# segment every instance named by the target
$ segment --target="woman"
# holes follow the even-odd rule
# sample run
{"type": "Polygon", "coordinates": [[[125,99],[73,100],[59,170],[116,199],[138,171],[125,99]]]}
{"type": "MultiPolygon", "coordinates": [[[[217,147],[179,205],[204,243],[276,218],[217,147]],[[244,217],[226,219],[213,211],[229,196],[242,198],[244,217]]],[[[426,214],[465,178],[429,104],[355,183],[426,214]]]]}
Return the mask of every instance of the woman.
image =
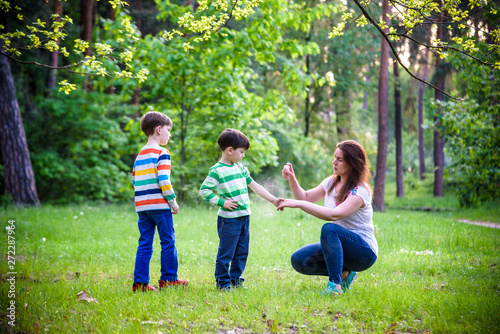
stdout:
{"type": "Polygon", "coordinates": [[[334,156],[333,164],[334,174],[324,180],[321,184],[314,188],[306,191],[300,187],[290,163],[286,164],[282,172],[284,178],[288,180],[293,195],[296,200],[287,199],[279,204],[278,211],[287,208],[299,208],[305,212],[328,222],[322,226],[320,242],[305,246],[299,249],[293,254],[291,259],[293,268],[303,274],[329,276],[329,281],[326,288],[321,294],[333,295],[340,294],[348,290],[357,273],[370,268],[376,260],[378,255],[378,245],[374,235],[373,210],[371,203],[372,190],[368,182],[371,176],[369,169],[369,162],[364,148],[357,142],[349,140],[338,144],[334,156]],[[324,199],[324,206],[313,204],[324,199]]]}

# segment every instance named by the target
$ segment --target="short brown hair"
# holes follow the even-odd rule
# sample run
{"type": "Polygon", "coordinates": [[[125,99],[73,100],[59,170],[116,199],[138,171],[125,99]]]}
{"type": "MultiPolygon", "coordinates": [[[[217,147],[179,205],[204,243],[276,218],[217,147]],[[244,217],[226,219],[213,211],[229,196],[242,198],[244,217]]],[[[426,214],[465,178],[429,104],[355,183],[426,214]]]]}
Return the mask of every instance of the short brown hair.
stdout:
{"type": "Polygon", "coordinates": [[[240,131],[230,128],[226,128],[220,135],[217,142],[219,146],[222,151],[229,147],[233,147],[234,149],[241,148],[248,150],[250,146],[250,142],[248,138],[240,131]]]}
{"type": "Polygon", "coordinates": [[[141,129],[148,137],[154,134],[156,127],[161,126],[172,126],[172,122],[170,118],[164,114],[156,111],[150,111],[142,116],[140,123],[141,129]]]}

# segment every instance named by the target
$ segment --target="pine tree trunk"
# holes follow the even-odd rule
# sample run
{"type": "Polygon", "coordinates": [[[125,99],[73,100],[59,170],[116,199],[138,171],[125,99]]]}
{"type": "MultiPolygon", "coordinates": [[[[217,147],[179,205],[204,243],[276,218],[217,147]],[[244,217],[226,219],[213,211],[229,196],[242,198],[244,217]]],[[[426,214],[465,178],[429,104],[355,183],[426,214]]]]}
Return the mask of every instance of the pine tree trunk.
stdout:
{"type": "Polygon", "coordinates": [[[10,65],[6,57],[0,55],[0,143],[3,161],[5,189],[8,196],[11,196],[16,205],[40,205],[36,188],[34,173],[32,167],[26,138],[23,124],[17,99],[10,65]]]}
{"type": "MultiPolygon", "coordinates": [[[[384,197],[385,189],[385,180],[387,153],[388,135],[388,79],[389,57],[389,46],[386,40],[382,38],[381,51],[379,81],[378,104],[379,117],[378,118],[379,123],[378,136],[378,148],[376,169],[375,178],[375,185],[373,201],[373,205],[375,210],[383,212],[385,209],[384,197]]],[[[382,17],[388,27],[390,23],[387,15],[389,11],[389,7],[388,0],[383,0],[382,5],[382,17]]],[[[387,34],[389,29],[385,29],[387,34]]]]}
{"type": "MultiPolygon", "coordinates": [[[[426,178],[425,173],[426,173],[425,160],[424,137],[423,120],[423,100],[425,84],[422,81],[420,84],[418,96],[418,141],[419,163],[419,169],[420,179],[423,180],[426,178]]],[[[421,79],[425,81],[427,80],[429,52],[429,49],[426,49],[424,56],[423,63],[423,71],[421,79]]]]}
{"type": "MultiPolygon", "coordinates": [[[[47,92],[46,96],[51,96],[53,90],[56,85],[57,71],[55,68],[49,68],[48,72],[46,84],[47,92]]],[[[59,15],[55,20],[56,22],[60,22],[63,14],[63,6],[62,2],[58,0],[54,0],[54,14],[59,15]]],[[[55,51],[50,54],[49,66],[54,67],[58,67],[58,57],[59,51],[55,51]]],[[[60,40],[57,38],[57,45],[60,45],[60,40]]]]}
{"type": "MultiPolygon", "coordinates": [[[[435,169],[434,176],[434,197],[443,197],[443,187],[444,165],[444,133],[441,133],[440,128],[441,123],[439,117],[442,113],[441,106],[438,109],[438,115],[433,118],[437,129],[434,132],[434,165],[435,169]]],[[[436,57],[436,64],[435,84],[439,89],[443,90],[445,89],[446,71],[444,68],[444,61],[439,58],[441,57],[436,57]]],[[[437,33],[437,39],[443,40],[444,33],[442,25],[439,23],[437,33]]],[[[435,99],[438,101],[444,101],[444,95],[442,92],[435,90],[435,99]]]]}
{"type": "MultiPolygon", "coordinates": [[[[92,42],[93,16],[95,4],[95,0],[80,0],[80,6],[81,22],[82,30],[80,36],[81,39],[90,43],[92,42]]],[[[94,90],[89,76],[87,76],[86,81],[84,85],[86,92],[90,92],[94,90]]],[[[84,52],[85,56],[89,56],[92,54],[92,50],[90,46],[84,52]]]]}
{"type": "Polygon", "coordinates": [[[351,132],[350,131],[351,127],[350,108],[350,104],[348,94],[347,92],[343,92],[341,96],[336,100],[338,101],[337,106],[337,113],[336,117],[338,140],[341,141],[350,139],[351,132]]]}
{"type": "MultiPolygon", "coordinates": [[[[305,103],[304,109],[305,107],[304,120],[305,124],[304,131],[304,137],[308,137],[309,133],[310,125],[310,118],[311,114],[310,109],[310,97],[309,95],[311,91],[309,86],[308,88],[304,103],[305,103]]],[[[310,73],[310,56],[306,54],[306,69],[307,73],[310,73]]]]}
{"type": "Polygon", "coordinates": [[[396,152],[396,170],[397,192],[397,197],[404,197],[403,166],[403,156],[402,133],[402,122],[401,99],[401,89],[400,78],[399,74],[398,63],[394,61],[393,65],[395,81],[395,88],[394,92],[395,104],[395,130],[396,152]]]}

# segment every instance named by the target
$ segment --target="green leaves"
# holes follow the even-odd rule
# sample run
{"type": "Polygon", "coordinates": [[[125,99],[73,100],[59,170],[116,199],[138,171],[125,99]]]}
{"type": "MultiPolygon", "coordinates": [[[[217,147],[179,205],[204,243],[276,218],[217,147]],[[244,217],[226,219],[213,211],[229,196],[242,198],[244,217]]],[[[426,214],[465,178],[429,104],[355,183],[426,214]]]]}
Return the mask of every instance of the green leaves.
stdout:
{"type": "Polygon", "coordinates": [[[450,168],[456,184],[459,201],[461,206],[477,206],[483,202],[489,201],[493,198],[499,198],[500,192],[498,185],[500,184],[500,126],[499,122],[500,108],[496,105],[486,110],[474,101],[468,100],[461,103],[450,102],[440,105],[444,112],[441,120],[447,136],[447,151],[453,160],[453,164],[450,168]]]}

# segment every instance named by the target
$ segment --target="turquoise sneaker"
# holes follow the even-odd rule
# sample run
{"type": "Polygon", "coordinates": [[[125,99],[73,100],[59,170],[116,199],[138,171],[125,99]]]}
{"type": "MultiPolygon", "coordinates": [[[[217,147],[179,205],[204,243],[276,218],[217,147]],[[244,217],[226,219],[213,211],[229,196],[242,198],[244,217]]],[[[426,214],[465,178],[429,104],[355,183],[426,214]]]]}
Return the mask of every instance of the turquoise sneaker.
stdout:
{"type": "Polygon", "coordinates": [[[335,295],[339,295],[343,293],[343,292],[341,289],[340,291],[336,288],[336,284],[332,282],[329,281],[326,288],[319,294],[327,296],[335,295]]]}
{"type": "Polygon", "coordinates": [[[350,286],[352,283],[357,277],[357,273],[353,271],[351,271],[349,275],[344,279],[342,279],[341,285],[343,293],[349,290],[350,286]]]}

